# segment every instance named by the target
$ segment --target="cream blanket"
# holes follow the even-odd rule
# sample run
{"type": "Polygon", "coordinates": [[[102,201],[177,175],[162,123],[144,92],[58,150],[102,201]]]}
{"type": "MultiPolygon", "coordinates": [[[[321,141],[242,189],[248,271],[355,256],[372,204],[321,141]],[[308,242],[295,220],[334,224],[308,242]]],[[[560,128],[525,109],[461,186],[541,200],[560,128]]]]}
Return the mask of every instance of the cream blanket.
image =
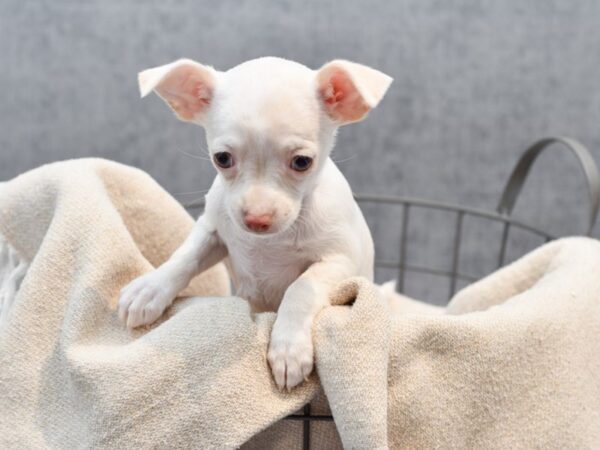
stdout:
{"type": "MultiPolygon", "coordinates": [[[[245,301],[229,296],[228,277],[221,265],[196,278],[186,294],[203,296],[179,299],[160,323],[148,329],[128,332],[118,320],[115,311],[119,289],[133,278],[164,261],[189,232],[194,220],[166,193],[141,171],[110,162],[92,159],[46,165],[0,186],[0,449],[47,448],[165,449],[218,448],[296,448],[302,435],[300,422],[276,421],[300,408],[323,389],[327,397],[345,448],[591,448],[600,446],[600,243],[578,237],[551,243],[459,293],[444,311],[399,297],[394,301],[394,315],[380,298],[380,290],[361,278],[343,282],[331,300],[337,305],[323,311],[316,320],[314,335],[318,374],[291,393],[279,392],[273,384],[265,356],[273,314],[250,315],[245,301]]],[[[312,424],[312,448],[330,448],[342,445],[329,423],[312,424]]]]}

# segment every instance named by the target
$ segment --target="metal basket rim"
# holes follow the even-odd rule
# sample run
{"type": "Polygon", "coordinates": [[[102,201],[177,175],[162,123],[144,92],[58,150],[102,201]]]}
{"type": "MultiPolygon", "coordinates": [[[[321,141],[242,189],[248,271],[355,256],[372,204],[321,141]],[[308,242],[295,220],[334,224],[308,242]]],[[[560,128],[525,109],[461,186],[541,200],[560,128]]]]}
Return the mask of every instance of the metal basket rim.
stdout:
{"type": "MultiPolygon", "coordinates": [[[[502,214],[492,211],[479,208],[467,207],[458,204],[432,200],[418,197],[369,194],[361,194],[357,193],[353,195],[356,202],[384,203],[400,205],[408,205],[417,207],[428,208],[443,210],[454,212],[461,212],[465,214],[508,224],[531,232],[548,239],[556,239],[555,235],[539,229],[507,214],[502,214]]],[[[205,200],[201,199],[193,202],[183,204],[183,207],[187,210],[199,209],[205,207],[205,200]]]]}

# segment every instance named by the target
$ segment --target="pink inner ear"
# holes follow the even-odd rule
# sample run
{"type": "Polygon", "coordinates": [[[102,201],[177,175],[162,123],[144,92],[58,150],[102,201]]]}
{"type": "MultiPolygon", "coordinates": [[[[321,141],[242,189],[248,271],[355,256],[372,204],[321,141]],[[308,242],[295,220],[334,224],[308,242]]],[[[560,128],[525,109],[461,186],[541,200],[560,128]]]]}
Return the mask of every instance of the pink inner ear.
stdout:
{"type": "Polygon", "coordinates": [[[166,100],[173,109],[182,119],[191,120],[209,105],[212,93],[209,87],[197,71],[197,69],[192,67],[182,67],[174,73],[161,82],[156,91],[166,100]]]}
{"type": "Polygon", "coordinates": [[[370,109],[348,76],[342,71],[336,71],[330,76],[329,80],[321,94],[327,110],[329,114],[333,119],[345,122],[350,122],[360,120],[370,109]]]}

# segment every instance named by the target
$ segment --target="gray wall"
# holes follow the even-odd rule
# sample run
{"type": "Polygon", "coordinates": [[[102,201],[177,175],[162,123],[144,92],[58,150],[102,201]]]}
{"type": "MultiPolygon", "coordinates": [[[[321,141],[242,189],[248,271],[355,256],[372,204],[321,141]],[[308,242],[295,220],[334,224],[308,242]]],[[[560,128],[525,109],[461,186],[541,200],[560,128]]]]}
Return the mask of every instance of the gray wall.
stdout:
{"type": "MultiPolygon", "coordinates": [[[[600,2],[593,0],[571,1],[530,0],[480,1],[387,0],[253,1],[82,1],[69,0],[39,1],[3,0],[0,4],[0,181],[44,163],[69,158],[100,155],[145,169],[181,201],[192,200],[208,187],[214,172],[207,161],[190,158],[183,153],[200,154],[204,136],[199,128],[180,123],[156,97],[139,100],[136,83],[137,71],[184,56],[225,69],[251,58],[266,55],[283,56],[316,68],[331,58],[346,58],[377,67],[396,78],[386,98],[365,122],[342,129],[335,157],[357,192],[416,196],[489,209],[494,207],[508,174],[521,150],[533,139],[550,134],[572,135],[588,145],[597,160],[600,156],[600,2]]],[[[573,159],[553,152],[541,158],[515,212],[520,218],[559,234],[580,233],[585,229],[587,198],[581,175],[573,159]]],[[[410,232],[412,246],[408,255],[414,262],[444,269],[449,265],[453,218],[438,214],[418,214],[410,232]]],[[[469,225],[471,238],[463,249],[461,270],[479,275],[492,270],[498,239],[496,229],[488,224],[469,225]]],[[[395,258],[398,215],[369,208],[368,213],[382,258],[395,258]]],[[[412,293],[441,301],[446,289],[430,278],[412,281],[412,293]]],[[[515,236],[513,256],[538,244],[536,240],[515,236]]]]}

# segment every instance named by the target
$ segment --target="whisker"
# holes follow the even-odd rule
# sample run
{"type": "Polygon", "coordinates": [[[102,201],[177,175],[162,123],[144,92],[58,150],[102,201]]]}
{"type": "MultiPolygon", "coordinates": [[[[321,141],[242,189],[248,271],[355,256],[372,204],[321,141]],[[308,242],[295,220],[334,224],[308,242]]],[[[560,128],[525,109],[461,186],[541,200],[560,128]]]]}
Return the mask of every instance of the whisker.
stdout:
{"type": "Polygon", "coordinates": [[[204,190],[191,191],[187,192],[183,192],[173,193],[172,195],[176,196],[179,195],[186,195],[199,194],[206,193],[210,190],[208,189],[202,189],[204,190]]]}
{"type": "Polygon", "coordinates": [[[205,156],[189,153],[183,150],[179,149],[177,149],[177,151],[187,156],[195,159],[207,161],[211,161],[211,159],[205,156]]]}
{"type": "Polygon", "coordinates": [[[341,159],[337,160],[333,158],[332,159],[333,162],[337,164],[342,163],[349,161],[358,157],[358,155],[354,154],[356,155],[351,155],[351,156],[344,159],[341,159]]]}
{"type": "Polygon", "coordinates": [[[207,147],[206,147],[202,145],[200,145],[200,149],[204,151],[209,158],[211,157],[210,152],[207,147]]]}
{"type": "MultiPolygon", "coordinates": [[[[194,204],[199,201],[204,200],[204,196],[200,197],[198,197],[191,200],[186,200],[183,204],[184,207],[189,207],[189,206],[194,204]]],[[[204,207],[204,205],[194,205],[193,208],[196,209],[203,209],[204,207]]]]}

